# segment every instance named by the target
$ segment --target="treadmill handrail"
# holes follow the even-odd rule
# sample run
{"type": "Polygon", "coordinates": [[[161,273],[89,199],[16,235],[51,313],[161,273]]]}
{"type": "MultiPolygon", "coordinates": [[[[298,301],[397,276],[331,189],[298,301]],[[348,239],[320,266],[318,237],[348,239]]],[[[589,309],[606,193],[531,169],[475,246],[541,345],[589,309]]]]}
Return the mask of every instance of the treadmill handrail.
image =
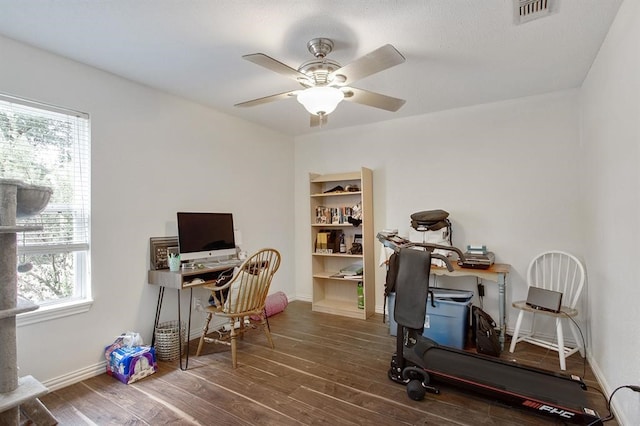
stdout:
{"type": "Polygon", "coordinates": [[[434,258],[442,260],[445,264],[447,269],[449,272],[453,272],[454,271],[454,267],[452,265],[450,261],[446,256],[439,254],[431,253],[431,257],[432,259],[434,258]]]}
{"type": "Polygon", "coordinates": [[[463,262],[466,260],[462,251],[456,247],[429,243],[420,243],[407,240],[397,236],[381,232],[376,235],[378,239],[385,247],[389,247],[397,253],[401,248],[420,247],[432,253],[431,258],[437,258],[444,261],[449,272],[453,271],[454,269],[447,257],[441,254],[433,253],[434,250],[442,250],[454,252],[458,255],[458,263],[463,262]]]}

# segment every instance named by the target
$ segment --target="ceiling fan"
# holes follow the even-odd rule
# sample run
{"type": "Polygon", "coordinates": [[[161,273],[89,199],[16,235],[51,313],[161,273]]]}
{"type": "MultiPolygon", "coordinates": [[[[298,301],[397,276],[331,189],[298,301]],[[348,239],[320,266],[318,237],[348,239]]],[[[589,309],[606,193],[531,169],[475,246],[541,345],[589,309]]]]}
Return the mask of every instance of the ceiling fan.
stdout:
{"type": "Polygon", "coordinates": [[[345,100],[393,112],[397,111],[404,104],[405,100],[353,87],[351,84],[363,78],[404,62],[405,58],[389,43],[344,66],[333,60],[326,57],[333,49],[334,45],[333,41],[327,38],[314,38],[307,43],[308,50],[316,58],[304,63],[295,69],[262,53],[244,55],[242,58],[297,81],[303,88],[238,103],[235,107],[250,107],[274,101],[295,97],[311,115],[310,124],[313,128],[327,123],[327,117],[337,106],[340,101],[345,100]]]}

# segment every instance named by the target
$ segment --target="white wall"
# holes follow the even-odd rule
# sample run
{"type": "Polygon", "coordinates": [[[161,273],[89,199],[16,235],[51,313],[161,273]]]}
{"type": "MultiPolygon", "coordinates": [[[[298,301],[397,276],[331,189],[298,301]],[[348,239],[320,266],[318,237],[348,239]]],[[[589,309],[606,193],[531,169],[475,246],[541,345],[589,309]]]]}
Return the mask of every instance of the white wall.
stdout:
{"type": "MultiPolygon", "coordinates": [[[[91,115],[92,147],[92,285],[95,302],[89,312],[42,323],[20,327],[18,331],[18,357],[21,376],[31,374],[41,381],[56,384],[65,377],[92,373],[103,360],[103,349],[119,334],[128,330],[138,331],[150,342],[158,288],[147,284],[150,237],[177,235],[175,211],[228,211],[234,213],[235,225],[243,233],[243,248],[250,252],[265,246],[273,246],[282,252],[284,262],[274,280],[272,291],[282,290],[290,296],[294,296],[292,240],[293,236],[293,142],[291,138],[94,69],[0,37],[2,64],[0,68],[0,92],[87,112],[91,115]]],[[[176,293],[168,290],[165,297],[161,321],[177,318],[176,293]]],[[[195,314],[192,330],[200,329],[202,314],[195,314]]],[[[200,290],[201,297],[207,297],[205,290],[200,290]]]]}
{"type": "MultiPolygon", "coordinates": [[[[328,173],[355,170],[362,166],[373,168],[375,230],[394,226],[408,233],[410,213],[439,207],[452,213],[455,245],[485,244],[513,268],[508,280],[507,300],[522,298],[525,292],[524,274],[529,260],[541,250],[558,247],[584,257],[589,277],[589,306],[583,309],[590,321],[590,357],[596,373],[608,392],[620,384],[639,383],[640,367],[636,361],[640,343],[635,325],[640,321],[637,253],[640,182],[639,165],[640,74],[638,45],[640,13],[638,2],[625,1],[582,90],[573,90],[304,136],[296,139],[294,149],[290,138],[93,69],[1,38],[0,88],[2,92],[90,112],[92,116],[93,153],[92,250],[94,305],[89,313],[19,328],[18,354],[21,372],[45,381],[95,366],[101,361],[101,349],[123,330],[136,329],[149,339],[157,289],[146,284],[149,236],[175,235],[175,210],[233,210],[247,250],[273,244],[284,253],[284,263],[273,287],[300,299],[311,300],[308,172],[328,173]],[[207,182],[184,185],[185,178],[207,182]]],[[[623,391],[613,400],[622,424],[637,424],[640,417],[637,395],[623,391]]],[[[497,289],[487,284],[486,309],[497,318],[497,289]]],[[[384,270],[377,268],[376,309],[381,311],[384,270]]],[[[175,296],[167,295],[163,320],[175,316],[175,296]]],[[[474,280],[459,280],[443,284],[473,289],[474,280]]],[[[515,319],[515,311],[508,309],[510,329],[515,319]]]]}
{"type": "MultiPolygon", "coordinates": [[[[512,264],[513,269],[508,278],[507,301],[524,298],[526,291],[524,276],[528,263],[533,256],[547,249],[563,249],[581,256],[583,251],[578,192],[580,179],[578,162],[575,155],[579,147],[577,90],[449,111],[296,138],[296,196],[296,293],[299,298],[311,299],[310,248],[308,185],[308,172],[325,173],[356,170],[362,165],[374,170],[374,219],[376,232],[386,228],[398,228],[401,234],[409,233],[410,214],[422,210],[443,209],[449,212],[453,225],[453,244],[463,249],[468,244],[484,244],[496,254],[497,262],[512,264]]],[[[487,282],[484,307],[494,318],[498,319],[497,286],[487,282]]],[[[377,268],[376,293],[376,310],[382,311],[385,268],[377,268]]],[[[475,278],[445,280],[444,285],[475,290],[475,278]]],[[[516,319],[509,303],[508,317],[511,325],[516,319]]]]}
{"type": "MultiPolygon", "coordinates": [[[[640,310],[637,305],[640,300],[640,265],[638,258],[640,249],[640,2],[627,0],[622,5],[581,91],[583,162],[581,173],[583,177],[585,251],[589,266],[590,286],[591,337],[594,368],[609,393],[622,384],[640,384],[640,364],[637,357],[640,352],[640,310]]],[[[640,424],[640,397],[626,388],[616,393],[613,403],[621,424],[640,424]]]]}
{"type": "MultiPolygon", "coordinates": [[[[374,169],[374,202],[375,230],[396,227],[406,234],[411,212],[441,207],[452,214],[455,246],[462,247],[470,243],[487,244],[496,254],[498,261],[512,264],[507,293],[508,301],[524,297],[524,276],[529,259],[542,250],[554,248],[570,251],[586,261],[588,281],[579,322],[587,338],[589,362],[608,396],[620,385],[639,385],[640,367],[636,359],[640,350],[638,301],[640,297],[638,251],[640,236],[640,53],[640,2],[624,2],[582,89],[444,112],[296,138],[296,164],[296,290],[298,298],[311,300],[309,213],[307,174],[354,170],[363,165],[374,169]]],[[[639,396],[626,388],[615,395],[613,405],[619,424],[640,424],[639,396]]],[[[497,318],[496,290],[487,285],[486,309],[497,318]]],[[[376,282],[377,311],[382,309],[384,271],[379,267],[376,282]]],[[[444,284],[473,289],[474,281],[450,283],[444,284]]],[[[509,309],[509,329],[513,327],[516,311],[509,309]]]]}

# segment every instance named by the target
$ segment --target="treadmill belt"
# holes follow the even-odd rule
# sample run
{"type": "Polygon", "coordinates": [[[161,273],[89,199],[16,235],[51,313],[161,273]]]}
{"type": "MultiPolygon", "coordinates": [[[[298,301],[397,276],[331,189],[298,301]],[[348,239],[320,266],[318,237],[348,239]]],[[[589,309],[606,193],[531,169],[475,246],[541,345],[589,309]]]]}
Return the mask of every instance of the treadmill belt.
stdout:
{"type": "Polygon", "coordinates": [[[520,365],[484,357],[480,358],[474,354],[459,352],[441,347],[432,347],[427,349],[422,345],[417,345],[415,355],[426,355],[420,364],[437,379],[461,382],[468,382],[469,385],[483,388],[487,391],[497,389],[528,398],[549,402],[572,409],[581,409],[587,406],[586,393],[581,387],[581,383],[555,374],[528,368],[520,365]]]}

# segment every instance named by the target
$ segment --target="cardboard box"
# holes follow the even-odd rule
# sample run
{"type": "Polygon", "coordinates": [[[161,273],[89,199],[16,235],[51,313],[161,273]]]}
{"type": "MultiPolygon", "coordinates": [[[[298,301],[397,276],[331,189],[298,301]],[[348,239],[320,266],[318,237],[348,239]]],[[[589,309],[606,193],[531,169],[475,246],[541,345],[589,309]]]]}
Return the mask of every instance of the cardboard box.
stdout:
{"type": "Polygon", "coordinates": [[[105,355],[107,358],[107,373],[126,384],[130,384],[154,373],[157,371],[157,362],[154,348],[146,346],[120,347],[114,349],[112,345],[106,348],[105,355]]]}

